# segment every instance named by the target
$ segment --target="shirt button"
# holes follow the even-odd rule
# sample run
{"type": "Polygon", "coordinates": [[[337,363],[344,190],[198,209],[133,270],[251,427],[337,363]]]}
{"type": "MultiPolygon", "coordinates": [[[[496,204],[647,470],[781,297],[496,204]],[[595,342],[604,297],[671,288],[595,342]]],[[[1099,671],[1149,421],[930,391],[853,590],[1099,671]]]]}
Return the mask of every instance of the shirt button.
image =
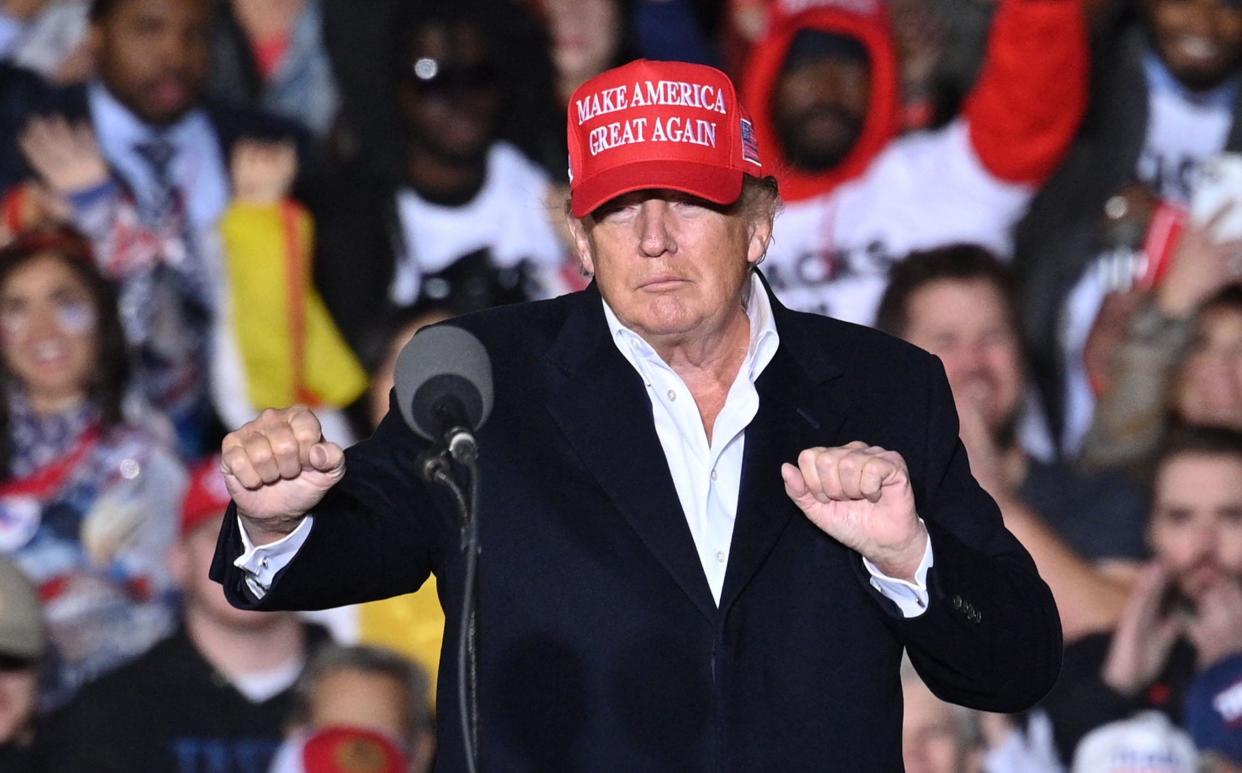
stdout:
{"type": "Polygon", "coordinates": [[[268,568],[269,564],[269,557],[264,557],[260,560],[260,564],[264,569],[268,568]]]}
{"type": "Polygon", "coordinates": [[[676,397],[676,392],[672,389],[667,390],[667,397],[669,401],[675,401],[676,397]]]}
{"type": "Polygon", "coordinates": [[[716,554],[716,558],[719,563],[724,563],[726,559],[726,555],[724,551],[718,551],[716,554]]]}
{"type": "Polygon", "coordinates": [[[717,480],[718,476],[717,470],[714,467],[711,471],[710,476],[713,481],[717,480]]]}

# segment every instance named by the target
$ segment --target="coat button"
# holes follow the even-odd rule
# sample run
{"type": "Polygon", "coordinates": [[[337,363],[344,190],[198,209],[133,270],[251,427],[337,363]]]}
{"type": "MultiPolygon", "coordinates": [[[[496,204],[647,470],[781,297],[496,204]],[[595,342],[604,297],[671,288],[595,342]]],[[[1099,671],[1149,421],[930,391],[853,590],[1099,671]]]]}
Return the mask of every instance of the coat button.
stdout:
{"type": "Polygon", "coordinates": [[[961,610],[964,603],[962,599],[959,595],[954,595],[951,600],[952,605],[955,610],[961,610]]]}

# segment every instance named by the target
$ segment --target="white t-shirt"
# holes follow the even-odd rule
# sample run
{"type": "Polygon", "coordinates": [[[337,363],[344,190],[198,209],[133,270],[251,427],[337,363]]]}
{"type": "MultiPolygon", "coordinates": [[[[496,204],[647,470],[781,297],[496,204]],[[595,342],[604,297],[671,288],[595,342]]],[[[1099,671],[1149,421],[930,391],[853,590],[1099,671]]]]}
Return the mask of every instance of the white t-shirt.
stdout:
{"type": "Polygon", "coordinates": [[[775,224],[773,242],[761,267],[781,302],[794,309],[819,313],[870,326],[887,283],[889,267],[912,251],[963,242],[978,244],[1008,258],[1012,250],[1010,229],[1023,214],[1034,191],[1032,186],[1005,182],[991,175],[973,149],[965,120],[959,120],[940,130],[907,135],[889,144],[862,175],[821,196],[785,205],[775,224]]]}
{"type": "Polygon", "coordinates": [[[407,254],[399,257],[390,291],[390,298],[396,305],[408,305],[417,299],[423,274],[440,271],[465,255],[488,248],[497,267],[512,267],[525,258],[545,268],[557,268],[564,262],[565,251],[552,226],[552,217],[563,217],[547,200],[549,181],[545,174],[511,145],[496,142],[488,152],[486,175],[483,186],[473,200],[461,206],[449,207],[434,204],[420,197],[412,189],[404,188],[397,193],[397,209],[407,254]]]}

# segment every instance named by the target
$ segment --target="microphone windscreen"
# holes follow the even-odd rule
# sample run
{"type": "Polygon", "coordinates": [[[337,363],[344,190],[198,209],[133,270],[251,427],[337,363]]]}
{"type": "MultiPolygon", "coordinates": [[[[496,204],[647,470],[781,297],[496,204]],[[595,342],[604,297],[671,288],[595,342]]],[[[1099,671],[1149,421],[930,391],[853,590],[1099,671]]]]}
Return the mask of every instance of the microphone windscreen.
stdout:
{"type": "Polygon", "coordinates": [[[421,329],[405,346],[397,359],[394,378],[399,407],[405,420],[413,430],[425,438],[434,439],[439,429],[432,409],[446,397],[454,397],[460,402],[471,430],[476,430],[486,421],[492,408],[493,388],[490,359],[484,346],[474,335],[461,328],[443,324],[421,329]]]}

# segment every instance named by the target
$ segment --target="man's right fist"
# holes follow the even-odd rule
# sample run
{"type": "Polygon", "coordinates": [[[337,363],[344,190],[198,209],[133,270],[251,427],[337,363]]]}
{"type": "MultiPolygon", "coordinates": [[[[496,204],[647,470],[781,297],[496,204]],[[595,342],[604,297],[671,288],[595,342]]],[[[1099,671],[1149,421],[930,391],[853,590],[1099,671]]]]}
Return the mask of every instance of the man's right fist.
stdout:
{"type": "Polygon", "coordinates": [[[284,409],[267,409],[260,416],[227,435],[222,442],[222,471],[227,486],[252,543],[259,545],[274,541],[293,531],[304,517],[345,474],[344,452],[338,445],[324,440],[319,420],[310,409],[298,406],[284,409]]]}

